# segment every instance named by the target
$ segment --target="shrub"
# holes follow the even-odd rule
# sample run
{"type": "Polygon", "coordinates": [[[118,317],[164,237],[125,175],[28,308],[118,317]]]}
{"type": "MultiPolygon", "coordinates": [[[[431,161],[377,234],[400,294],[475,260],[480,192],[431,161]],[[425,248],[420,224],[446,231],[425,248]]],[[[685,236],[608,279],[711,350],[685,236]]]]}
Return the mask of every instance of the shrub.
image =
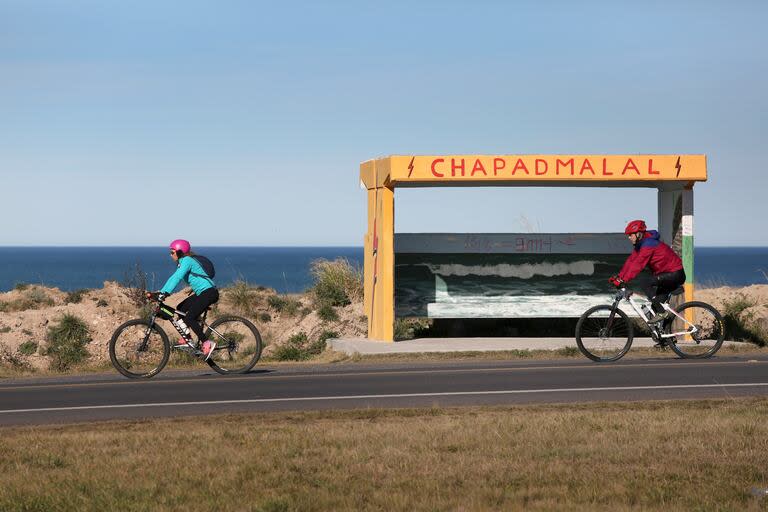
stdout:
{"type": "Polygon", "coordinates": [[[294,316],[299,310],[301,306],[301,302],[297,299],[291,297],[276,295],[270,295],[267,300],[269,306],[278,312],[287,314],[289,316],[294,316]]]}
{"type": "Polygon", "coordinates": [[[238,280],[226,290],[227,301],[237,310],[242,313],[248,315],[252,315],[254,306],[256,305],[258,297],[247,283],[245,280],[238,280]]]}
{"type": "Polygon", "coordinates": [[[328,304],[324,304],[317,310],[318,317],[322,320],[327,322],[338,321],[339,317],[333,306],[328,304]]]}
{"type": "Polygon", "coordinates": [[[568,347],[563,347],[556,350],[556,354],[561,356],[568,357],[572,357],[581,356],[580,352],[577,347],[571,346],[566,346],[568,347]]]}
{"type": "Polygon", "coordinates": [[[57,371],[66,371],[73,365],[85,360],[88,355],[85,345],[91,341],[90,332],[85,322],[75,315],[65,314],[56,325],[49,327],[46,338],[48,343],[45,354],[51,357],[51,368],[57,371]]]}
{"type": "Polygon", "coordinates": [[[21,291],[23,291],[29,288],[29,284],[23,282],[19,282],[14,285],[14,290],[21,291]]]}
{"type": "Polygon", "coordinates": [[[140,308],[147,304],[149,300],[146,296],[147,289],[148,274],[144,272],[139,262],[137,262],[124,273],[124,278],[121,284],[125,289],[124,293],[132,304],[136,307],[140,308]]]}
{"type": "Polygon", "coordinates": [[[742,294],[738,294],[731,299],[727,299],[723,301],[723,319],[726,339],[738,341],[746,341],[754,343],[760,346],[765,346],[768,342],[768,334],[755,322],[754,313],[745,311],[756,304],[756,302],[742,294]]]}
{"type": "Polygon", "coordinates": [[[266,323],[271,321],[271,316],[269,313],[265,312],[260,312],[258,315],[258,320],[263,323],[266,323]]]}
{"type": "MultiPolygon", "coordinates": [[[[108,303],[103,299],[99,299],[96,304],[97,307],[107,307],[108,305],[108,303]]],[[[141,306],[141,309],[144,309],[149,304],[143,304],[145,305],[141,306]]]]}
{"type": "Polygon", "coordinates": [[[394,337],[395,341],[401,341],[415,338],[426,334],[429,329],[429,322],[427,319],[419,318],[399,318],[395,320],[394,329],[394,337]]]}
{"type": "Polygon", "coordinates": [[[5,345],[0,343],[0,364],[10,366],[16,370],[31,371],[32,368],[25,358],[18,353],[13,352],[5,345]]]}
{"type": "Polygon", "coordinates": [[[21,344],[18,349],[19,353],[20,353],[26,356],[30,356],[36,352],[38,348],[38,343],[32,340],[28,340],[21,344]]]}
{"type": "Polygon", "coordinates": [[[79,303],[82,301],[84,294],[89,291],[86,289],[80,289],[67,293],[65,299],[65,303],[79,303]]]}
{"type": "Polygon", "coordinates": [[[280,361],[293,360],[303,360],[308,358],[309,355],[304,348],[308,341],[306,334],[304,332],[300,332],[290,337],[286,343],[276,348],[274,355],[275,358],[280,361]]]}
{"type": "Polygon", "coordinates": [[[274,355],[275,359],[283,361],[288,360],[306,360],[311,358],[312,356],[320,354],[326,347],[326,340],[335,337],[339,335],[332,331],[324,331],[316,341],[310,342],[305,332],[300,332],[290,337],[286,343],[275,350],[274,355]]]}
{"type": "Polygon", "coordinates": [[[7,326],[0,328],[0,333],[7,333],[11,331],[11,327],[7,326]]]}
{"type": "Polygon", "coordinates": [[[312,262],[310,270],[315,282],[312,291],[316,305],[344,306],[361,299],[363,295],[363,286],[362,273],[359,267],[353,266],[347,259],[339,258],[332,261],[321,259],[312,262]]]}
{"type": "Polygon", "coordinates": [[[24,311],[32,309],[38,309],[41,307],[53,306],[54,302],[45,292],[43,289],[35,287],[31,288],[25,286],[23,295],[15,300],[4,302],[0,302],[0,311],[5,312],[24,311]]]}

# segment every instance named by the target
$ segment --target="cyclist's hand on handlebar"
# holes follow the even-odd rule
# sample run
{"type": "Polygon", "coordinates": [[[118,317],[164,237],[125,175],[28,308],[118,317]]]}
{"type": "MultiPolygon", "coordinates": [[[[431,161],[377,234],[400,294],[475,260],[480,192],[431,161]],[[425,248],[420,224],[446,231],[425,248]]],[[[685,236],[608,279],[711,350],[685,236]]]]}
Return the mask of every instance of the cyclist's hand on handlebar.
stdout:
{"type": "Polygon", "coordinates": [[[616,287],[618,288],[624,286],[625,283],[620,277],[616,276],[611,276],[608,281],[616,287]]]}
{"type": "Polygon", "coordinates": [[[146,297],[150,300],[155,301],[160,301],[164,300],[167,296],[167,294],[160,292],[151,292],[147,291],[146,293],[146,297]]]}

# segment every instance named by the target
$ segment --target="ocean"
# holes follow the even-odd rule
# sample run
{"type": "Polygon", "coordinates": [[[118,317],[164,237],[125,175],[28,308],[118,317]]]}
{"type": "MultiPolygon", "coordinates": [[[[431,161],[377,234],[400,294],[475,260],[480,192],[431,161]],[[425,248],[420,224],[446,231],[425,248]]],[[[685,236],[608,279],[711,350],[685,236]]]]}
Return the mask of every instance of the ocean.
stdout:
{"type": "MultiPolygon", "coordinates": [[[[0,247],[0,291],[8,291],[18,283],[40,284],[58,287],[64,291],[100,287],[105,280],[123,281],[137,263],[149,275],[149,288],[159,288],[175,269],[165,247],[0,247]]],[[[216,266],[216,282],[223,287],[241,278],[251,284],[271,287],[282,293],[301,292],[313,284],[309,269],[312,260],[343,257],[362,267],[363,251],[362,247],[200,247],[196,251],[212,259],[216,266]]],[[[763,272],[768,273],[768,247],[698,247],[695,251],[695,282],[700,285],[721,285],[744,286],[752,284],[768,284],[768,279],[763,272]]]]}

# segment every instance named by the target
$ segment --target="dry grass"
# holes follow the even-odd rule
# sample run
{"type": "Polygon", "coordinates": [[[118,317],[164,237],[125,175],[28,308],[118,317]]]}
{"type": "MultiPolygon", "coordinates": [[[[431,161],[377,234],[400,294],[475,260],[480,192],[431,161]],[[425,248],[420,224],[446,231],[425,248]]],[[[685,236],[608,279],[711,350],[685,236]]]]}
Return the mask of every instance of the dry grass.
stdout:
{"type": "Polygon", "coordinates": [[[750,487],[768,485],[765,455],[768,451],[768,399],[737,400],[451,409],[383,410],[246,415],[200,418],[3,429],[0,439],[0,469],[5,478],[0,490],[0,510],[191,510],[612,510],[730,510],[759,509],[760,505],[749,493],[750,487]]]}

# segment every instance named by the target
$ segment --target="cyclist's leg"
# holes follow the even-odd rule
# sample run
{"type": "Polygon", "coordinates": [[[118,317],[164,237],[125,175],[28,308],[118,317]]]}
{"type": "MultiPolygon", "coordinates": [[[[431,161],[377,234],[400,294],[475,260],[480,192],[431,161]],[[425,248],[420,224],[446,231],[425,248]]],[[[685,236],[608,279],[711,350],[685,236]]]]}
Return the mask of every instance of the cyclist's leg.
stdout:
{"type": "Polygon", "coordinates": [[[652,298],[652,307],[656,313],[660,313],[664,311],[664,309],[661,305],[662,302],[668,302],[670,296],[669,294],[684,284],[686,277],[684,270],[682,270],[657,275],[654,280],[657,284],[655,294],[652,298]]]}
{"type": "Polygon", "coordinates": [[[195,334],[201,343],[205,341],[203,329],[198,320],[204,311],[211,305],[218,301],[219,295],[217,288],[210,288],[205,290],[199,295],[194,295],[184,300],[184,302],[188,302],[187,306],[185,322],[195,334]]]}

